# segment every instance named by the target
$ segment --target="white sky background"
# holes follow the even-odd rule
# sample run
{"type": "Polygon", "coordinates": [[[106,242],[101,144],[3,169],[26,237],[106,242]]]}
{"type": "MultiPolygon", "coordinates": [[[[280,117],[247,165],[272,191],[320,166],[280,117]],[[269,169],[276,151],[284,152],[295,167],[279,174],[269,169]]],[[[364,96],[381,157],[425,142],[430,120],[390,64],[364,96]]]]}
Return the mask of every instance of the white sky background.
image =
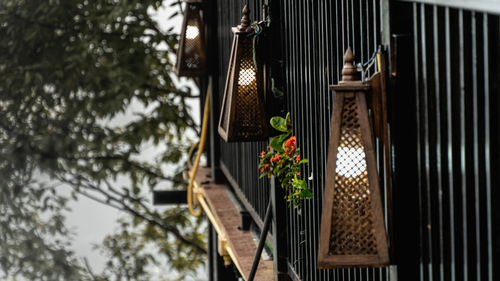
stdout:
{"type": "MultiPolygon", "coordinates": [[[[72,228],[76,234],[73,243],[73,248],[79,258],[87,257],[90,265],[95,272],[100,272],[104,268],[106,259],[98,251],[93,249],[93,245],[101,243],[105,235],[113,233],[118,227],[116,220],[123,215],[119,211],[96,202],[81,196],[78,201],[70,201],[69,205],[72,210],[67,216],[67,223],[68,227],[72,228]]],[[[178,7],[168,7],[171,1],[166,0],[164,6],[157,13],[153,9],[151,12],[156,14],[154,17],[158,22],[162,30],[166,30],[173,25],[175,33],[179,34],[182,21],[182,16],[178,16],[170,20],[167,20],[173,9],[178,9],[178,7]]],[[[125,124],[133,120],[133,112],[143,112],[145,110],[141,104],[136,103],[131,106],[127,112],[111,121],[112,125],[125,124]]],[[[141,156],[141,160],[151,160],[162,147],[148,147],[141,156]]],[[[199,99],[192,99],[187,101],[191,105],[193,116],[199,125],[199,99]]],[[[168,277],[174,278],[178,276],[173,272],[168,272],[166,268],[158,268],[158,279],[168,277]]],[[[193,94],[197,94],[198,90],[193,82],[182,78],[178,83],[180,85],[186,85],[192,88],[193,94]]],[[[205,280],[207,275],[205,268],[200,268],[197,280],[205,280]]],[[[122,185],[127,184],[123,180],[116,183],[122,185]]],[[[152,194],[147,190],[147,196],[152,199],[152,194]]],[[[195,280],[186,278],[185,280],[195,280]]]]}

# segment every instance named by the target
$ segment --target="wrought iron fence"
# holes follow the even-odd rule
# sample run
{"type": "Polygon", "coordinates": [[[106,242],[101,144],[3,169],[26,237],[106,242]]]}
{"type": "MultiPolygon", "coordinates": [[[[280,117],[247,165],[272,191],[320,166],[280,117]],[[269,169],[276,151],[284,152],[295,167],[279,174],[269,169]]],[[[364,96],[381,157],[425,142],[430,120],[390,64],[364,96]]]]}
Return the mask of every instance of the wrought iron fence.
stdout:
{"type": "MultiPolygon", "coordinates": [[[[416,94],[412,111],[415,116],[414,144],[417,166],[415,193],[418,199],[415,206],[415,214],[418,219],[417,230],[418,252],[418,280],[498,280],[499,276],[493,264],[499,262],[498,247],[498,228],[492,224],[499,221],[492,204],[499,203],[499,194],[495,190],[499,183],[498,148],[499,79],[500,39],[499,17],[485,13],[447,7],[436,1],[436,5],[421,3],[399,3],[394,8],[400,11],[406,11],[411,27],[405,31],[412,35],[411,62],[413,69],[401,69],[414,76],[410,78],[416,94]]],[[[393,130],[393,135],[402,134],[409,129],[399,131],[393,130]]],[[[401,179],[398,185],[403,184],[401,179]]],[[[402,160],[399,165],[404,165],[402,160]]]]}
{"type": "MultiPolygon", "coordinates": [[[[454,8],[428,4],[405,1],[357,0],[328,1],[274,0],[274,15],[280,20],[271,24],[279,25],[271,35],[272,44],[280,45],[283,78],[280,84],[285,94],[285,109],[291,112],[297,141],[302,150],[302,156],[310,160],[308,170],[302,172],[307,176],[315,198],[305,202],[303,214],[299,215],[292,209],[287,209],[288,265],[292,278],[303,280],[395,280],[499,280],[500,274],[494,263],[500,263],[500,222],[500,212],[494,212],[494,205],[500,202],[500,192],[494,188],[500,186],[500,117],[500,22],[498,16],[454,8]],[[343,53],[349,45],[353,48],[357,61],[367,61],[380,44],[390,45],[391,84],[388,102],[390,134],[392,190],[381,176],[385,215],[391,242],[393,268],[363,268],[316,270],[316,262],[333,94],[327,87],[338,82],[341,74],[343,53]],[[382,32],[390,27],[392,37],[382,38],[382,32]]],[[[257,156],[266,146],[265,142],[243,143],[225,143],[217,139],[216,144],[221,168],[257,224],[261,226],[269,196],[269,183],[265,180],[258,180],[257,156]]],[[[217,58],[216,93],[222,97],[232,39],[231,27],[239,23],[244,1],[217,0],[215,54],[217,58]]],[[[260,19],[263,1],[250,1],[251,19],[260,19]]],[[[383,144],[377,140],[379,155],[379,173],[384,174],[383,144]]],[[[221,97],[214,107],[219,109],[221,97]]]]}

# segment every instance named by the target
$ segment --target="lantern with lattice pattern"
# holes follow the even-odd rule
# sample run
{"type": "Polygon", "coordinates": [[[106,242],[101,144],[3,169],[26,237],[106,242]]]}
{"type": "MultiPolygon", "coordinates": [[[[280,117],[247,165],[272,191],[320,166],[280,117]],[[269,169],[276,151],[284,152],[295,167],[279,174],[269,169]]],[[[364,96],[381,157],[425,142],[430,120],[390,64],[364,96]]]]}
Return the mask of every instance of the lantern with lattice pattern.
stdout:
{"type": "Polygon", "coordinates": [[[262,83],[262,67],[258,60],[258,56],[254,48],[254,40],[255,30],[250,24],[248,6],[245,5],[240,25],[232,28],[234,36],[227,76],[218,129],[219,133],[224,140],[228,142],[241,141],[254,141],[267,139],[267,125],[264,104],[264,96],[262,83]]]}
{"type": "Polygon", "coordinates": [[[205,36],[205,31],[203,15],[203,0],[185,0],[184,18],[179,39],[179,47],[177,51],[176,72],[178,76],[183,76],[194,77],[203,75],[205,73],[206,61],[205,36]]]}
{"type": "Polygon", "coordinates": [[[386,230],[385,230],[374,146],[374,139],[367,109],[366,94],[370,93],[371,85],[355,79],[356,70],[353,64],[354,57],[349,47],[344,56],[345,63],[342,73],[343,77],[339,84],[331,86],[335,93],[327,167],[327,171],[318,255],[318,268],[324,268],[358,266],[385,266],[389,261],[386,230]]]}

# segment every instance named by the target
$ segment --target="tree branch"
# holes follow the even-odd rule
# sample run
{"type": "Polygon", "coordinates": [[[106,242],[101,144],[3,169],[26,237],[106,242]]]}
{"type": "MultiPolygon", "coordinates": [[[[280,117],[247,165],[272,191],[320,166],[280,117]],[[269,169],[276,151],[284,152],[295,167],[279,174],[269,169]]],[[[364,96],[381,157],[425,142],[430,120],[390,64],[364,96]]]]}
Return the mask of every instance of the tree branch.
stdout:
{"type": "Polygon", "coordinates": [[[133,201],[137,201],[134,198],[118,192],[114,189],[119,195],[122,198],[117,198],[108,193],[101,188],[93,184],[88,180],[79,175],[71,175],[79,180],[75,182],[69,179],[62,177],[57,178],[61,181],[69,184],[72,186],[83,186],[83,187],[97,192],[106,197],[105,201],[87,193],[77,190],[77,192],[99,203],[110,206],[119,210],[124,211],[153,225],[158,227],[168,234],[172,234],[176,239],[192,247],[200,253],[204,254],[208,253],[207,249],[200,245],[196,242],[184,237],[180,231],[174,227],[164,224],[156,219],[149,209],[144,205],[141,206],[147,214],[145,215],[127,205],[125,201],[127,199],[133,201]]]}
{"type": "Polygon", "coordinates": [[[83,258],[83,260],[85,268],[92,279],[92,280],[96,281],[98,280],[92,270],[90,266],[87,258],[85,258],[87,257],[83,258]]]}
{"type": "Polygon", "coordinates": [[[123,155],[111,155],[89,156],[76,156],[58,155],[54,158],[59,158],[67,160],[75,161],[82,160],[120,160],[133,167],[151,176],[167,181],[169,181],[175,184],[184,184],[184,181],[180,181],[174,178],[165,176],[165,175],[159,173],[147,168],[139,163],[131,160],[127,157],[123,155]]]}

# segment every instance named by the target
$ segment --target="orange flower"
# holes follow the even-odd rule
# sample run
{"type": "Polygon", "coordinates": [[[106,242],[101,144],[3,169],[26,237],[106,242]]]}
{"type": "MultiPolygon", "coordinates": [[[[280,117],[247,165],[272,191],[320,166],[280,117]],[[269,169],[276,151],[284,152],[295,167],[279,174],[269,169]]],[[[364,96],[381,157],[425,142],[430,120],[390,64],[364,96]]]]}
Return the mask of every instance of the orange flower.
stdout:
{"type": "Polygon", "coordinates": [[[263,150],[260,155],[260,159],[261,158],[267,153],[263,150]]]}
{"type": "Polygon", "coordinates": [[[300,161],[300,155],[297,155],[295,159],[297,163],[300,161]]]}
{"type": "Polygon", "coordinates": [[[261,168],[261,173],[263,173],[263,172],[268,170],[269,164],[265,164],[264,167],[261,168]]]}
{"type": "Polygon", "coordinates": [[[272,162],[278,161],[279,160],[281,156],[277,153],[278,154],[276,154],[269,160],[272,162]]]}
{"type": "Polygon", "coordinates": [[[300,176],[300,172],[296,172],[296,175],[299,176],[300,176]]]}
{"type": "Polygon", "coordinates": [[[285,143],[285,153],[290,153],[294,151],[295,150],[296,142],[296,138],[295,136],[291,136],[285,143]]]}

